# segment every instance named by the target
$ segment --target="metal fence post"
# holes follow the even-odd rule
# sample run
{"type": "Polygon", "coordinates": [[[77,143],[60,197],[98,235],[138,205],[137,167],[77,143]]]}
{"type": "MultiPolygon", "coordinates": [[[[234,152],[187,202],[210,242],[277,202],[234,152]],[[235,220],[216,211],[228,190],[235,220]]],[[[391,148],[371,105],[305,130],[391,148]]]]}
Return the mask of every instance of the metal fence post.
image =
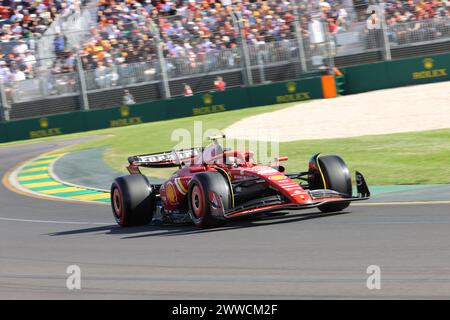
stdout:
{"type": "Polygon", "coordinates": [[[0,96],[1,100],[0,109],[0,120],[5,121],[9,121],[10,119],[10,107],[8,103],[4,88],[4,86],[2,82],[0,82],[0,96]]]}
{"type": "Polygon", "coordinates": [[[333,73],[334,75],[334,70],[335,66],[334,61],[335,49],[334,51],[335,45],[335,41],[331,35],[331,34],[328,27],[328,22],[324,21],[322,21],[322,25],[324,32],[326,41],[325,42],[325,46],[327,58],[328,62],[327,65],[329,72],[333,73]]]}
{"type": "Polygon", "coordinates": [[[382,2],[378,5],[380,5],[380,12],[381,12],[380,16],[381,21],[383,38],[385,53],[385,60],[389,60],[388,61],[392,60],[390,44],[389,39],[387,32],[387,25],[385,17],[385,4],[386,3],[382,2]]]}
{"type": "Polygon", "coordinates": [[[299,19],[300,19],[300,15],[298,11],[298,1],[299,0],[295,1],[294,10],[295,19],[294,20],[294,26],[298,45],[299,51],[300,61],[301,65],[301,69],[303,73],[307,73],[308,72],[307,68],[306,57],[304,47],[303,38],[301,32],[301,27],[299,19]]]}
{"type": "Polygon", "coordinates": [[[240,37],[241,42],[240,40],[243,56],[244,54],[244,63],[245,77],[247,80],[247,85],[251,86],[252,84],[253,86],[253,78],[251,70],[251,64],[249,52],[247,44],[245,37],[244,30],[242,22],[242,15],[234,10],[236,9],[234,7],[233,10],[231,14],[231,17],[233,21],[233,25],[239,29],[240,37]]]}
{"type": "Polygon", "coordinates": [[[157,50],[158,60],[160,67],[162,79],[162,96],[166,99],[171,97],[171,95],[168,76],[167,70],[167,66],[163,50],[163,42],[161,41],[159,29],[157,25],[152,21],[154,20],[150,20],[150,28],[155,38],[157,50]]]}
{"type": "Polygon", "coordinates": [[[264,59],[262,55],[263,53],[258,51],[257,56],[258,61],[258,65],[260,76],[260,81],[263,85],[266,81],[265,76],[264,63],[264,59]]]}
{"type": "Polygon", "coordinates": [[[88,110],[90,109],[89,104],[87,93],[86,79],[85,78],[84,71],[81,59],[79,55],[80,54],[76,54],[77,68],[77,72],[80,85],[80,94],[82,98],[82,109],[84,110],[88,110]]]}

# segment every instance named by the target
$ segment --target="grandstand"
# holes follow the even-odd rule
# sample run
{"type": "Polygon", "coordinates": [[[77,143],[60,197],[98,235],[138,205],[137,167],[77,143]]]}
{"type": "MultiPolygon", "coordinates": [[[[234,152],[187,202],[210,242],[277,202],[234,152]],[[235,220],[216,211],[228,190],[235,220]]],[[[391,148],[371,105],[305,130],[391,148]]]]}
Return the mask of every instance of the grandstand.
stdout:
{"type": "Polygon", "coordinates": [[[138,102],[174,97],[183,94],[183,83],[188,83],[195,93],[213,90],[213,81],[219,75],[223,77],[229,88],[302,78],[319,73],[335,65],[342,66],[450,51],[450,2],[429,0],[383,1],[379,11],[372,15],[373,5],[379,4],[372,0],[330,0],[326,1],[280,0],[74,0],[67,1],[41,0],[16,1],[3,0],[0,4],[0,86],[2,118],[8,120],[86,109],[109,108],[120,104],[123,90],[127,87],[138,102]]]}

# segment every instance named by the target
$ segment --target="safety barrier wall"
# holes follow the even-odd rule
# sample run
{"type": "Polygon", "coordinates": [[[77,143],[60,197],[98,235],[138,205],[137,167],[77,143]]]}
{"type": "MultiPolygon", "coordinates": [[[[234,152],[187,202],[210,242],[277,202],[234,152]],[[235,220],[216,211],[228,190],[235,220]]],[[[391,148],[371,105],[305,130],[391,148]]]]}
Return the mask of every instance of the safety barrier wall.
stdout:
{"type": "Polygon", "coordinates": [[[283,83],[279,83],[267,86],[256,86],[248,88],[249,97],[251,105],[256,106],[275,104],[299,101],[318,98],[323,98],[323,93],[321,80],[320,76],[299,81],[283,83]]]}
{"type": "Polygon", "coordinates": [[[186,97],[182,97],[138,104],[130,106],[123,106],[106,109],[73,112],[44,117],[16,120],[0,123],[0,142],[46,137],[91,130],[132,125],[156,121],[214,113],[250,107],[314,99],[323,97],[321,77],[315,77],[296,81],[241,88],[235,88],[222,92],[213,92],[186,97]]]}
{"type": "Polygon", "coordinates": [[[345,94],[352,94],[409,85],[415,85],[450,80],[450,54],[441,54],[418,58],[368,64],[345,68],[341,68],[345,76],[345,94]]]}
{"type": "Polygon", "coordinates": [[[1,123],[0,124],[0,143],[7,141],[6,131],[5,124],[1,123]]]}
{"type": "Polygon", "coordinates": [[[6,130],[6,135],[7,141],[11,141],[54,136],[63,134],[79,132],[85,130],[85,126],[84,117],[82,112],[75,112],[71,113],[61,114],[47,117],[26,119],[24,120],[10,121],[3,124],[6,130]]]}

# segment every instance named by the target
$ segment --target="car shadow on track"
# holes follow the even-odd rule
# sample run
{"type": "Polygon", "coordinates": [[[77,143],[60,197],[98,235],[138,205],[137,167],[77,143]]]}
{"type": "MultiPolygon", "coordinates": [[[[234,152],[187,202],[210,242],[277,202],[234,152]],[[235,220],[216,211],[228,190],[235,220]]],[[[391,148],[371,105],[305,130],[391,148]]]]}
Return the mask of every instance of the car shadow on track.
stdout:
{"type": "Polygon", "coordinates": [[[114,224],[105,226],[71,230],[47,234],[51,236],[61,236],[92,233],[116,235],[124,235],[123,239],[132,239],[150,237],[177,236],[186,235],[191,235],[232,230],[266,226],[297,222],[328,217],[332,216],[349,214],[348,210],[343,212],[327,213],[311,213],[289,214],[286,212],[279,212],[272,215],[259,218],[244,218],[228,222],[225,226],[216,228],[206,229],[199,229],[191,224],[169,225],[151,225],[136,227],[122,228],[114,224]]]}

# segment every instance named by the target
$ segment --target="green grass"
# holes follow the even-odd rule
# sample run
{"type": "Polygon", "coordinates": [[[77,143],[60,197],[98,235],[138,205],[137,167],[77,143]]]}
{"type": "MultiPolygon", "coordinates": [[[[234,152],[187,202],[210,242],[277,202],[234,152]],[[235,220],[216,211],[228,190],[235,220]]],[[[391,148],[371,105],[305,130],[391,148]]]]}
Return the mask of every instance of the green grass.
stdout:
{"type": "MultiPolygon", "coordinates": [[[[106,151],[104,155],[104,161],[110,166],[120,171],[126,172],[125,168],[128,156],[137,154],[148,153],[171,150],[177,142],[171,142],[171,135],[174,129],[186,129],[193,133],[193,129],[194,121],[202,121],[202,127],[203,131],[210,129],[223,129],[242,118],[262,113],[278,110],[292,106],[297,103],[287,103],[287,104],[263,106],[201,116],[184,118],[150,123],[133,126],[92,131],[89,135],[96,134],[104,134],[109,136],[102,139],[79,144],[65,149],[67,151],[73,151],[89,149],[93,148],[106,147],[106,151]]],[[[167,177],[173,172],[173,168],[161,169],[144,170],[144,172],[159,178],[167,177]]]]}
{"type": "MultiPolygon", "coordinates": [[[[432,131],[358,137],[352,138],[300,141],[281,143],[280,148],[280,154],[289,156],[289,161],[284,164],[289,171],[306,171],[308,160],[313,153],[339,154],[344,158],[351,170],[360,170],[366,177],[369,183],[373,185],[400,184],[423,184],[450,183],[450,129],[432,131]]],[[[67,151],[73,151],[92,148],[106,147],[104,159],[107,164],[116,169],[123,171],[129,155],[155,152],[169,150],[176,144],[170,140],[173,129],[184,128],[192,132],[194,120],[203,121],[203,131],[212,128],[223,129],[242,118],[291,106],[292,104],[278,105],[252,108],[194,117],[145,124],[134,126],[93,131],[86,133],[74,134],[53,138],[58,139],[72,137],[78,137],[99,134],[109,135],[102,139],[79,144],[68,148],[67,151]]],[[[165,176],[174,169],[159,171],[152,171],[154,176],[165,176]]],[[[50,140],[46,138],[40,140],[50,140]]]]}
{"type": "Polygon", "coordinates": [[[290,156],[289,169],[294,170],[304,170],[309,155],[316,152],[341,155],[351,169],[361,171],[366,177],[370,184],[376,185],[403,184],[425,184],[450,183],[450,129],[385,135],[366,136],[353,138],[307,141],[283,143],[280,147],[280,153],[290,156]]]}

